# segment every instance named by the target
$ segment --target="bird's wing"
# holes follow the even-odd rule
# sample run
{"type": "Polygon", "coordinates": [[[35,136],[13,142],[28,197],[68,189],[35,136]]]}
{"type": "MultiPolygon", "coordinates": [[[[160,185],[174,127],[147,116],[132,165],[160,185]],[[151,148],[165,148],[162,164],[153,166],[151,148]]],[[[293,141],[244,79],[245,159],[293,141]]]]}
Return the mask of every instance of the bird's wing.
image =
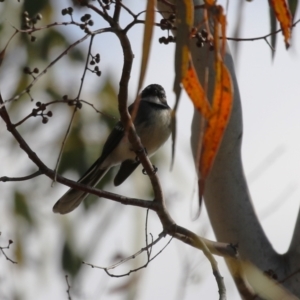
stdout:
{"type": "MultiPolygon", "coordinates": [[[[122,122],[118,122],[108,137],[103,149],[102,154],[94,163],[84,174],[77,182],[90,186],[94,187],[100,180],[105,174],[109,168],[101,168],[102,163],[115,148],[118,144],[124,135],[124,129],[121,123],[122,122]]],[[[86,192],[74,189],[69,189],[56,203],[53,208],[53,212],[64,214],[70,212],[76,208],[88,195],[86,192]]]]}
{"type": "Polygon", "coordinates": [[[99,158],[98,163],[102,163],[108,156],[116,147],[124,136],[124,128],[121,122],[119,121],[114,127],[107,139],[104,145],[101,157],[99,158]]]}
{"type": "Polygon", "coordinates": [[[104,145],[103,150],[101,155],[93,164],[84,174],[79,180],[78,182],[85,184],[86,182],[86,178],[88,178],[92,172],[93,173],[94,173],[109,155],[116,147],[124,136],[124,127],[123,127],[121,122],[118,122],[113,129],[107,139],[104,145]]]}
{"type": "Polygon", "coordinates": [[[116,176],[115,175],[114,184],[116,186],[118,186],[124,182],[139,165],[140,163],[139,161],[129,160],[125,160],[121,165],[119,170],[116,176]]]}

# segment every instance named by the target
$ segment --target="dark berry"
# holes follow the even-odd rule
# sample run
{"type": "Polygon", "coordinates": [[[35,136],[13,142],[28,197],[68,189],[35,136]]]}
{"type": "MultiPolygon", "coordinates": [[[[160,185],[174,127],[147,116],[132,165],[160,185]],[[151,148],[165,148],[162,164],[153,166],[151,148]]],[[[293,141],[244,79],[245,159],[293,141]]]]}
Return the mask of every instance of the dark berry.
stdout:
{"type": "Polygon", "coordinates": [[[23,70],[24,73],[27,74],[31,74],[31,69],[29,67],[25,67],[23,70]]]}
{"type": "Polygon", "coordinates": [[[38,116],[37,115],[38,110],[37,109],[33,109],[32,111],[32,115],[34,116],[38,116]]]}
{"type": "Polygon", "coordinates": [[[43,116],[42,123],[45,124],[48,122],[48,118],[44,117],[43,116]]]}

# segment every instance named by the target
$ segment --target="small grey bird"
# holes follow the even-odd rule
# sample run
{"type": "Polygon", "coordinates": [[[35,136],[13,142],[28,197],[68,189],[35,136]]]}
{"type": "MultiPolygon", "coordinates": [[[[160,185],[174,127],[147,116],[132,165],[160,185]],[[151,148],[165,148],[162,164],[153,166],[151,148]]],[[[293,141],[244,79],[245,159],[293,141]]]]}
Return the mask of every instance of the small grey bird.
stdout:
{"type": "MultiPolygon", "coordinates": [[[[153,155],[167,140],[171,133],[171,110],[167,103],[165,91],[162,86],[155,84],[151,84],[144,89],[141,94],[141,98],[137,112],[134,121],[135,128],[138,135],[149,156],[153,155]]],[[[93,187],[97,184],[111,167],[121,164],[120,168],[114,180],[114,185],[117,186],[124,182],[127,178],[137,167],[141,163],[136,159],[136,155],[132,148],[127,135],[121,122],[118,122],[115,126],[105,142],[101,156],[95,162],[87,171],[78,182],[93,187]]],[[[56,203],[53,208],[53,212],[63,214],[69,213],[79,206],[82,201],[89,195],[86,192],[74,189],[69,189],[56,203]]],[[[128,108],[130,115],[134,110],[134,102],[128,108]]]]}

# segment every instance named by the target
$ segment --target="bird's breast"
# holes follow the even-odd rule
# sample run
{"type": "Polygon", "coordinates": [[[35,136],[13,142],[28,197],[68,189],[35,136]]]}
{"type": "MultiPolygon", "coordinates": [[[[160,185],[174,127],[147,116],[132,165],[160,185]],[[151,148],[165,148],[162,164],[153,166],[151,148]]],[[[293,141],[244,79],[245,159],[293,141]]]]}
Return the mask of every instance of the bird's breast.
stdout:
{"type": "Polygon", "coordinates": [[[171,117],[169,112],[166,108],[161,110],[157,111],[153,114],[150,114],[149,118],[144,122],[137,132],[141,139],[143,145],[146,149],[149,156],[153,155],[158,149],[160,147],[164,144],[169,137],[171,132],[171,117]]]}

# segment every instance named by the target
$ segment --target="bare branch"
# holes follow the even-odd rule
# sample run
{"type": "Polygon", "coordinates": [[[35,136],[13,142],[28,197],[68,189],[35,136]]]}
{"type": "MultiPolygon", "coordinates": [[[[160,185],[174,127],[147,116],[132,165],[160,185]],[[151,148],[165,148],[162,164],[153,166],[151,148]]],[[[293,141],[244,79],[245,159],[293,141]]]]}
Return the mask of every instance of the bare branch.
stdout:
{"type": "Polygon", "coordinates": [[[163,237],[164,237],[164,233],[163,235],[162,232],[156,240],[151,242],[151,243],[134,254],[108,267],[104,267],[96,266],[92,264],[84,262],[81,262],[84,264],[90,266],[90,267],[104,270],[109,276],[118,278],[127,276],[142,269],[147,267],[150,262],[155,259],[158,255],[162,253],[162,252],[170,243],[172,239],[172,238],[168,241],[166,245],[154,256],[151,258],[148,254],[147,257],[147,262],[143,265],[137,268],[130,270],[126,273],[117,275],[110,273],[109,270],[113,269],[128,261],[132,259],[134,259],[139,255],[144,252],[147,251],[147,255],[149,248],[151,252],[151,250],[154,245],[163,237]]]}
{"type": "Polygon", "coordinates": [[[81,93],[85,77],[87,69],[88,69],[88,64],[91,53],[91,50],[93,42],[95,35],[91,35],[90,43],[89,45],[86,61],[85,66],[82,77],[81,78],[81,82],[76,100],[79,100],[81,93]]]}
{"type": "Polygon", "coordinates": [[[39,170],[37,171],[32,174],[22,177],[8,177],[6,176],[0,177],[0,182],[4,182],[17,181],[22,181],[29,180],[38,176],[42,175],[43,173],[39,170]]]}
{"type": "MultiPolygon", "coordinates": [[[[226,37],[227,40],[238,41],[236,42],[243,41],[252,41],[263,40],[261,39],[266,40],[266,38],[279,33],[282,32],[282,29],[279,29],[275,31],[265,35],[259,37],[247,38],[238,38],[226,37]]],[[[300,19],[298,20],[292,24],[292,27],[295,27],[300,21],[300,19]]],[[[222,38],[221,36],[220,38],[222,38]]]]}
{"type": "Polygon", "coordinates": [[[70,286],[68,279],[68,275],[65,275],[65,278],[67,286],[67,290],[66,291],[68,296],[68,300],[72,300],[70,292],[71,288],[71,284],[70,286]]]}
{"type": "MultiPolygon", "coordinates": [[[[11,244],[14,242],[11,240],[9,240],[8,243],[9,244],[5,247],[1,247],[0,245],[0,250],[6,259],[7,260],[14,264],[16,264],[18,263],[7,256],[4,250],[7,249],[9,249],[11,244]]],[[[1,236],[1,231],[0,234],[1,236]]]]}
{"type": "Polygon", "coordinates": [[[49,64],[43,71],[39,73],[39,75],[35,77],[33,81],[21,92],[17,95],[11,98],[6,100],[3,103],[2,102],[0,107],[4,104],[18,99],[23,95],[26,93],[28,93],[32,87],[43,75],[47,73],[48,69],[50,68],[58,62],[63,56],[67,55],[69,51],[79,44],[86,40],[90,35],[91,34],[86,34],[86,35],[69,46],[59,55],[52,61],[49,64]]]}
{"type": "Polygon", "coordinates": [[[122,1],[118,0],[116,0],[115,4],[115,8],[113,18],[114,21],[118,23],[119,22],[121,7],[122,7],[121,5],[122,1]]]}

